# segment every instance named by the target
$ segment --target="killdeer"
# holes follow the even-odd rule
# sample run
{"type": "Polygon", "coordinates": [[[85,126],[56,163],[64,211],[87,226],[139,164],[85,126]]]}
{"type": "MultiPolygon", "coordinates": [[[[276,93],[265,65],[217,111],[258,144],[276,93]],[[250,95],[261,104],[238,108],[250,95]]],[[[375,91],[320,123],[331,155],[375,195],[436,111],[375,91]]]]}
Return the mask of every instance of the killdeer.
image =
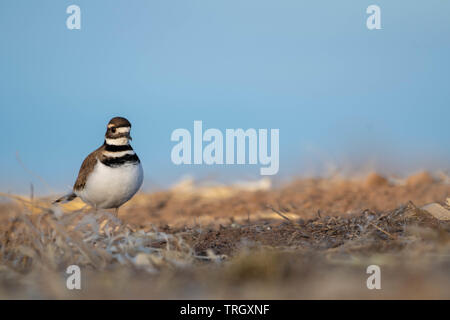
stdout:
{"type": "Polygon", "coordinates": [[[131,124],[127,119],[120,117],[114,117],[108,124],[103,145],[86,157],[82,164],[76,181],[73,188],[73,192],[58,199],[53,203],[68,202],[78,197],[86,203],[97,209],[108,209],[115,208],[117,216],[119,207],[126,202],[131,199],[141,186],[143,181],[143,170],[140,161],[138,157],[129,143],[132,139],[130,135],[131,124]]]}

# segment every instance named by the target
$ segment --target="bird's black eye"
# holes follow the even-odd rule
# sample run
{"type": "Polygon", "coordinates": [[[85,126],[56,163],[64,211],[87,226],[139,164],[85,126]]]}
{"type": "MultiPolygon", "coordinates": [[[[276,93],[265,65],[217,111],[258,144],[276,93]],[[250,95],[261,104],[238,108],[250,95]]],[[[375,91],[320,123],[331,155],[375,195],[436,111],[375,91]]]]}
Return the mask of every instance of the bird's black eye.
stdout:
{"type": "Polygon", "coordinates": [[[110,129],[112,133],[115,133],[116,132],[116,128],[113,127],[110,129]]]}

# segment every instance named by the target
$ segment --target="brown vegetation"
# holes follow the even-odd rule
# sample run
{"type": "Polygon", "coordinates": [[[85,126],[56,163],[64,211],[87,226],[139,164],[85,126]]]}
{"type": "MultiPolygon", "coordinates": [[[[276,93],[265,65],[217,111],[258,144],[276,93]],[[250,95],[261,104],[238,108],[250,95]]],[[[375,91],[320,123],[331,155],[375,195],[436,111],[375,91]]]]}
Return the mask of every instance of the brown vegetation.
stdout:
{"type": "Polygon", "coordinates": [[[428,203],[441,203],[440,208],[447,210],[446,198],[450,195],[450,185],[427,174],[420,174],[401,181],[372,174],[362,180],[330,179],[300,179],[279,188],[271,188],[267,183],[227,186],[199,186],[187,180],[170,190],[138,195],[122,208],[118,220],[109,212],[95,212],[76,203],[66,207],[51,207],[49,199],[30,200],[19,198],[0,206],[0,298],[266,298],[285,299],[308,298],[450,298],[450,222],[436,217],[421,207],[428,203]],[[83,274],[81,291],[67,291],[65,269],[72,264],[80,265],[83,274]],[[366,288],[366,267],[372,264],[380,265],[382,272],[382,291],[371,291],[366,288]]]}

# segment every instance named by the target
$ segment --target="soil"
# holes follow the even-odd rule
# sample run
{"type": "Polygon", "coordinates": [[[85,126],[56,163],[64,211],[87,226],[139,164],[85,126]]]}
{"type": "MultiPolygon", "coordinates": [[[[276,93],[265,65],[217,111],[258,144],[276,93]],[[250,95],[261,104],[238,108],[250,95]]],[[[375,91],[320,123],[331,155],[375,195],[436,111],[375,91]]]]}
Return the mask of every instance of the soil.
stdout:
{"type": "Polygon", "coordinates": [[[446,200],[450,194],[450,185],[424,172],[401,180],[371,174],[364,179],[354,180],[339,178],[317,179],[299,179],[278,188],[247,186],[201,186],[189,181],[170,190],[138,195],[122,208],[116,220],[111,213],[95,213],[89,208],[58,211],[49,205],[51,199],[39,199],[30,210],[30,201],[1,203],[0,274],[0,297],[5,298],[163,298],[269,298],[277,299],[316,298],[450,298],[450,223],[436,218],[421,208],[425,204],[438,203],[447,208],[446,200]],[[67,264],[81,265],[89,282],[88,289],[75,293],[64,288],[63,272],[67,264]],[[366,268],[373,264],[380,265],[383,275],[383,291],[368,290],[366,268]]]}

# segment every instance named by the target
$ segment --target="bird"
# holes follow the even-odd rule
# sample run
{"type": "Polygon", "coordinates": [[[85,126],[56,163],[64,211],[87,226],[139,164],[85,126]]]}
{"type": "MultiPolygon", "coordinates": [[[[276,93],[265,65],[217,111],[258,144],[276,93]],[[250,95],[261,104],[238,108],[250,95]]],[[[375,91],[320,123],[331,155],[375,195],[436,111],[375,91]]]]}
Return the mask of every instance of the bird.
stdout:
{"type": "Polygon", "coordinates": [[[114,117],[108,122],[103,145],[88,155],[83,162],[79,171],[78,176],[71,192],[53,202],[53,204],[60,203],[65,203],[73,200],[78,197],[84,202],[93,207],[96,211],[99,209],[115,209],[115,215],[118,216],[119,207],[132,198],[140,188],[143,182],[143,170],[140,159],[134,151],[130,144],[132,137],[130,136],[131,124],[126,118],[120,117],[114,117]]]}

